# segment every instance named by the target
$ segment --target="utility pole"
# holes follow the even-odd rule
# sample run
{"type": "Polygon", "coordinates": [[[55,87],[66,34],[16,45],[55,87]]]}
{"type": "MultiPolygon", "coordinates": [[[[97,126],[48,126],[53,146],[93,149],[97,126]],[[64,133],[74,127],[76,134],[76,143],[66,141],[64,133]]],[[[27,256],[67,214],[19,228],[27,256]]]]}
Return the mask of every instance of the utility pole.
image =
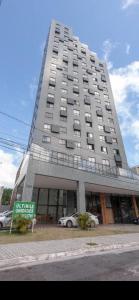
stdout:
{"type": "Polygon", "coordinates": [[[0,209],[1,211],[1,206],[2,204],[1,203],[4,189],[3,185],[1,188],[0,186],[0,209]]]}

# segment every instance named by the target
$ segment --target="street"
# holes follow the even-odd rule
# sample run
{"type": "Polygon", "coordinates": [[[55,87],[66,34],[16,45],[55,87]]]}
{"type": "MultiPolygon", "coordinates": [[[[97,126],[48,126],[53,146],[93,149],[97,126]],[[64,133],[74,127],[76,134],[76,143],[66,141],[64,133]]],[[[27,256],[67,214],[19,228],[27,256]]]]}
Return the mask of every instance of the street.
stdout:
{"type": "Polygon", "coordinates": [[[137,251],[131,251],[123,253],[105,254],[80,258],[72,260],[66,260],[59,262],[50,263],[33,266],[27,266],[29,267],[7,270],[0,272],[0,281],[139,281],[139,250],[137,251]]]}

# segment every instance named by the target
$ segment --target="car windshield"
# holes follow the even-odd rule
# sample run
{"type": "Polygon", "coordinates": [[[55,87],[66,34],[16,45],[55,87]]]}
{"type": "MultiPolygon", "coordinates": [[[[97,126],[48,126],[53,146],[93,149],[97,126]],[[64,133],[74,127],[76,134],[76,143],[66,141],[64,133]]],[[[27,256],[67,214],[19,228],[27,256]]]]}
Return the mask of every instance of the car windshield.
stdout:
{"type": "Polygon", "coordinates": [[[5,215],[6,217],[10,217],[12,215],[12,211],[10,212],[9,212],[6,214],[5,215]]]}

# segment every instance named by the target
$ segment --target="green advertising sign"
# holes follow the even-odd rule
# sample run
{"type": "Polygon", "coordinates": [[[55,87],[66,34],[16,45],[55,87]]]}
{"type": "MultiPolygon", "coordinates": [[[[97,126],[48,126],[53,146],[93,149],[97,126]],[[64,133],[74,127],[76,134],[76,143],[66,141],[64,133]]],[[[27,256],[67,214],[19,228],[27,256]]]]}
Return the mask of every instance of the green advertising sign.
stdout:
{"type": "Polygon", "coordinates": [[[36,214],[36,203],[34,202],[25,202],[19,201],[21,202],[16,201],[15,203],[14,201],[13,214],[13,219],[14,219],[18,216],[20,215],[25,218],[29,220],[33,220],[31,219],[35,218],[36,214]]]}

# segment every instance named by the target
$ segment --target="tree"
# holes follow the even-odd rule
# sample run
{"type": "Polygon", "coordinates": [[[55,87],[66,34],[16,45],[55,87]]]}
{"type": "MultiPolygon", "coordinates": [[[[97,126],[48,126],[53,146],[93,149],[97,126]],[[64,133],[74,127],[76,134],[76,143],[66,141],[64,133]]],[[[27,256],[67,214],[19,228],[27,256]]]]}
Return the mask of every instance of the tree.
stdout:
{"type": "Polygon", "coordinates": [[[10,201],[12,193],[12,189],[6,188],[5,188],[3,192],[2,200],[1,204],[2,202],[2,205],[9,205],[10,203],[10,201]]]}

